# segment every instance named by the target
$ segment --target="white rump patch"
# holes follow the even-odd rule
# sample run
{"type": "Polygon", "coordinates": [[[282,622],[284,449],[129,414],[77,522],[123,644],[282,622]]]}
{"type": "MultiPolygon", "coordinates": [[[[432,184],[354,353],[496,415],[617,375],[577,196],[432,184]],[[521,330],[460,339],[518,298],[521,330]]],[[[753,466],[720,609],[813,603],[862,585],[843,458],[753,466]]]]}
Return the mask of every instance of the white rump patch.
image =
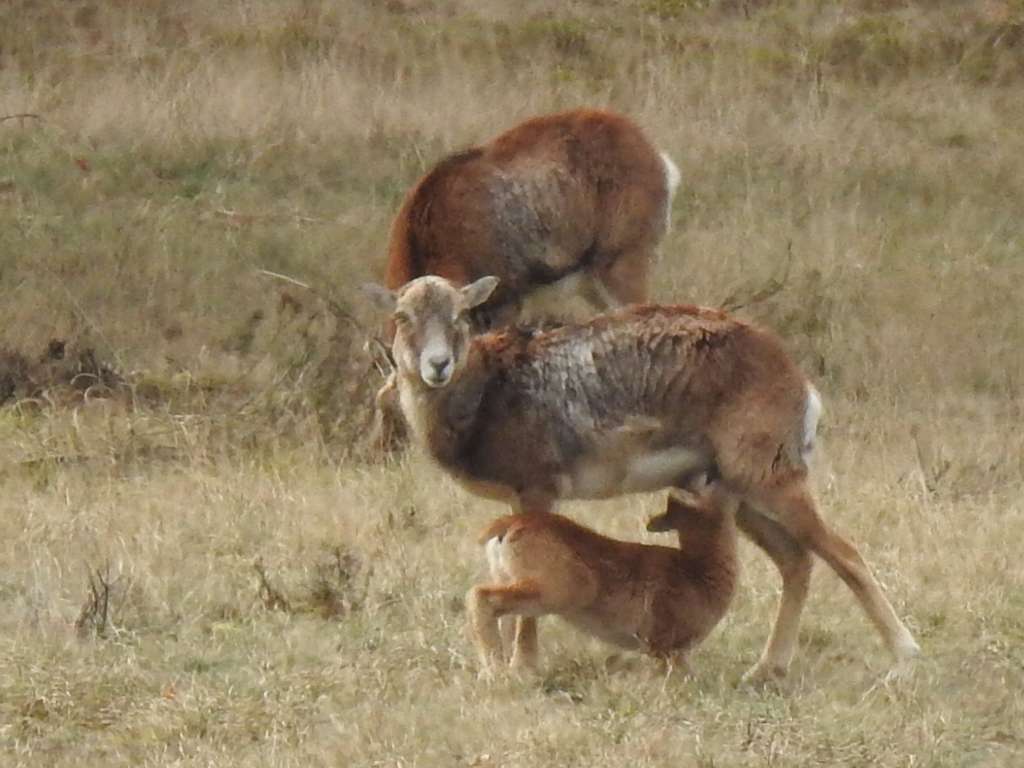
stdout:
{"type": "Polygon", "coordinates": [[[681,174],[678,168],[666,152],[659,152],[663,164],[667,191],[667,195],[665,215],[666,219],[666,232],[670,231],[671,227],[671,212],[673,200],[676,192],[681,182],[681,174]]]}
{"type": "Polygon", "coordinates": [[[485,550],[492,579],[499,582],[504,582],[509,580],[509,572],[503,560],[503,543],[500,537],[495,536],[488,539],[485,545],[485,550]]]}
{"type": "Polygon", "coordinates": [[[823,408],[820,395],[813,385],[807,384],[807,397],[803,422],[803,432],[801,446],[801,455],[804,460],[808,460],[814,448],[818,424],[823,408]]]}
{"type": "Polygon", "coordinates": [[[663,163],[666,181],[666,186],[668,193],[670,203],[674,196],[681,182],[681,172],[677,166],[668,154],[662,151],[659,154],[663,163]]]}

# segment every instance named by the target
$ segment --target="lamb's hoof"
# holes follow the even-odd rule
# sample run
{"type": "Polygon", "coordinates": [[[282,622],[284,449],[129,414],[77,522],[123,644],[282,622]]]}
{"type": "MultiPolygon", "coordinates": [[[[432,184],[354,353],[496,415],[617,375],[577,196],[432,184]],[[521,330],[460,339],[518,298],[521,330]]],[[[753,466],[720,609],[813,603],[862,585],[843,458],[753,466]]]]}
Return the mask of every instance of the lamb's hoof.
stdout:
{"type": "Polygon", "coordinates": [[[499,681],[504,675],[505,669],[504,660],[500,658],[490,658],[482,662],[477,676],[479,682],[486,685],[492,685],[499,681]]]}
{"type": "Polygon", "coordinates": [[[744,686],[754,688],[764,688],[778,685],[787,676],[787,669],[777,664],[761,661],[743,675],[740,683],[744,686]]]}
{"type": "Polygon", "coordinates": [[[635,671],[638,665],[636,657],[628,657],[620,653],[612,653],[605,658],[603,664],[603,668],[606,674],[611,674],[626,673],[635,671]]]}
{"type": "Polygon", "coordinates": [[[518,657],[514,657],[510,663],[508,669],[513,676],[519,679],[525,679],[534,677],[539,674],[539,669],[536,660],[527,661],[523,660],[518,657]]]}
{"type": "Polygon", "coordinates": [[[477,677],[478,682],[484,685],[491,685],[495,683],[497,676],[494,670],[488,667],[484,667],[479,670],[477,677]]]}

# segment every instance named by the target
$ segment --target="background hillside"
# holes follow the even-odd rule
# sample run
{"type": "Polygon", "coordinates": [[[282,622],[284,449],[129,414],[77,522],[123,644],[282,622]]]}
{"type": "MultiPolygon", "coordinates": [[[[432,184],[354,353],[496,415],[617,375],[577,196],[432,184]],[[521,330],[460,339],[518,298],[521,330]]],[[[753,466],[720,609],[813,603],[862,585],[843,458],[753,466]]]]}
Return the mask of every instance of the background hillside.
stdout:
{"type": "MultiPolygon", "coordinates": [[[[1016,765],[1024,752],[1024,566],[1024,436],[1024,4],[1019,0],[851,0],[437,1],[162,0],[75,2],[12,0],[0,6],[0,549],[0,762],[29,765],[1016,765]],[[728,304],[781,332],[826,397],[820,488],[827,516],[859,543],[928,655],[909,680],[882,682],[888,660],[847,591],[825,567],[818,567],[793,676],[776,692],[733,687],[762,646],[779,580],[763,556],[745,547],[743,585],[734,610],[697,659],[696,680],[664,682],[646,671],[607,672],[603,650],[553,623],[542,628],[547,674],[540,680],[481,688],[462,628],[462,595],[483,568],[474,535],[500,508],[465,496],[415,455],[385,465],[361,455],[366,395],[378,382],[360,350],[373,319],[359,303],[355,287],[382,274],[387,228],[405,190],[444,153],[484,140],[529,115],[584,104],[628,112],[680,166],[684,179],[653,283],[657,300],[728,304]],[[287,274],[314,284],[320,296],[257,274],[259,268],[287,274]]],[[[655,498],[569,506],[568,512],[608,533],[636,539],[655,498]]]]}

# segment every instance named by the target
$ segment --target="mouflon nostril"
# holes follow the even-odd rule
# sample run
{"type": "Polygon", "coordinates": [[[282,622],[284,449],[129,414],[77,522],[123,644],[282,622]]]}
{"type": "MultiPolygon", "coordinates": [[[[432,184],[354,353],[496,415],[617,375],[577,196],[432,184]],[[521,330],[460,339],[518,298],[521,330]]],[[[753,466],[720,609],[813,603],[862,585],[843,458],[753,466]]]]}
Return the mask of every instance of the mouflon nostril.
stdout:
{"type": "Polygon", "coordinates": [[[440,355],[438,356],[433,356],[428,359],[428,362],[438,375],[443,374],[450,364],[450,357],[446,355],[440,355]]]}

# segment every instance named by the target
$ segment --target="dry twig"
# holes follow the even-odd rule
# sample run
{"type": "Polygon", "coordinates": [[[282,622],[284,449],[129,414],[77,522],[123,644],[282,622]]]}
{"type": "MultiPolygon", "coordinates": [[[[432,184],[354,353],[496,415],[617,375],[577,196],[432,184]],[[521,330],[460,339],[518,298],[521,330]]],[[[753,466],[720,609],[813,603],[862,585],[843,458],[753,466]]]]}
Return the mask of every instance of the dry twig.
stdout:
{"type": "Polygon", "coordinates": [[[17,113],[8,115],[0,116],[0,122],[18,119],[24,120],[26,119],[43,120],[41,115],[33,113],[17,113]]]}
{"type": "Polygon", "coordinates": [[[286,275],[261,268],[256,270],[257,274],[287,282],[308,291],[322,301],[336,318],[345,322],[370,337],[368,329],[336,300],[319,290],[300,280],[286,275]]]}
{"type": "Polygon", "coordinates": [[[921,430],[917,424],[911,426],[910,433],[914,443],[918,467],[918,480],[924,497],[936,492],[943,478],[951,467],[951,462],[938,451],[927,433],[921,430]]]}
{"type": "Polygon", "coordinates": [[[325,219],[313,217],[296,212],[292,214],[272,213],[247,213],[225,208],[218,208],[213,210],[214,214],[230,221],[242,224],[250,224],[256,222],[263,222],[278,223],[292,221],[304,224],[319,224],[326,223],[325,219]]]}
{"type": "Polygon", "coordinates": [[[780,277],[771,277],[766,284],[746,297],[741,296],[739,291],[733,293],[721,302],[721,307],[727,311],[731,312],[760,303],[774,296],[784,289],[788,281],[792,262],[792,240],[787,243],[787,253],[782,272],[780,277]]]}

